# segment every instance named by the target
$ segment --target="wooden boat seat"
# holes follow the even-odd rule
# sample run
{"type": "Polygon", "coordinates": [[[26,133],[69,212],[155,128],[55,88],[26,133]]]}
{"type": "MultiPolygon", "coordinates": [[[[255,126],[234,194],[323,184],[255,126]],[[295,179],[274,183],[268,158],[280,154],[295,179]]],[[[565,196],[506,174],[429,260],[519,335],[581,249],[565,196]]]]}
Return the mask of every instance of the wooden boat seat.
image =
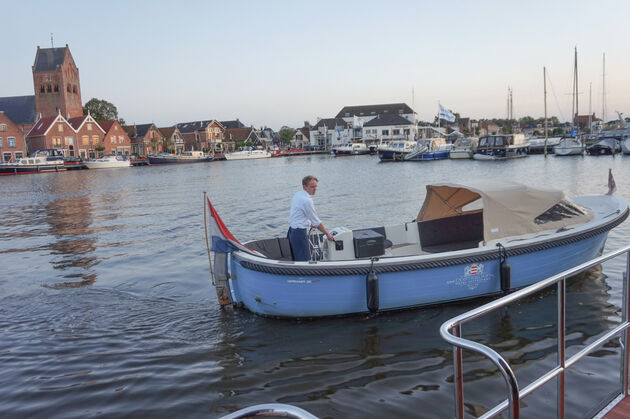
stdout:
{"type": "Polygon", "coordinates": [[[246,246],[251,249],[259,252],[271,259],[278,260],[289,261],[293,261],[293,255],[291,249],[290,243],[288,238],[284,237],[285,238],[276,238],[260,240],[246,243],[246,246]]]}
{"type": "Polygon", "coordinates": [[[479,242],[483,241],[483,215],[481,211],[475,213],[418,222],[418,226],[422,250],[430,253],[434,253],[459,250],[478,247],[479,242]]]}

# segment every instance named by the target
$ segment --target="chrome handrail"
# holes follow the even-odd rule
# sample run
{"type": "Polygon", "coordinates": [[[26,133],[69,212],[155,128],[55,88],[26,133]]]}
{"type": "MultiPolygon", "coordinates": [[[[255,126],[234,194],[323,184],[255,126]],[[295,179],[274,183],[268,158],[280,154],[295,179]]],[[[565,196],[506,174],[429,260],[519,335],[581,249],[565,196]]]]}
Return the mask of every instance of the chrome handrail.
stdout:
{"type": "Polygon", "coordinates": [[[271,416],[278,416],[296,419],[318,419],[317,417],[302,409],[288,404],[273,403],[271,404],[262,404],[248,407],[239,410],[221,418],[222,419],[235,419],[271,416]]]}
{"type": "Polygon", "coordinates": [[[509,408],[510,418],[517,419],[521,416],[519,401],[554,378],[558,377],[558,417],[564,417],[564,374],[566,369],[620,333],[623,339],[621,395],[629,395],[630,333],[630,306],[629,302],[630,288],[630,245],[598,257],[527,287],[455,317],[443,323],[440,329],[441,337],[453,346],[455,395],[455,418],[464,419],[463,372],[463,348],[485,356],[498,368],[505,380],[508,393],[508,398],[484,414],[480,418],[490,418],[509,408]],[[554,284],[558,286],[558,312],[557,331],[558,361],[556,366],[520,391],[516,377],[506,360],[498,353],[489,347],[462,337],[462,324],[542,290],[554,284]],[[623,276],[623,293],[621,323],[601,336],[568,359],[565,358],[565,299],[566,279],[625,253],[626,255],[626,270],[623,276]]]}

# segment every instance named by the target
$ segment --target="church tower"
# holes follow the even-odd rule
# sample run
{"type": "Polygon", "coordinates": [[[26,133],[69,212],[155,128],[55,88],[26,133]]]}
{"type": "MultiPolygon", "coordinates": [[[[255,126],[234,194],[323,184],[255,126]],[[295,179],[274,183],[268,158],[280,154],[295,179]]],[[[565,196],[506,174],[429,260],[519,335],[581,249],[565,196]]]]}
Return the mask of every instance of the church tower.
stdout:
{"type": "Polygon", "coordinates": [[[62,48],[42,48],[38,46],[34,64],[32,68],[36,110],[42,117],[55,116],[59,113],[66,118],[78,117],[83,115],[79,77],[79,72],[71,54],[68,45],[62,48]]]}

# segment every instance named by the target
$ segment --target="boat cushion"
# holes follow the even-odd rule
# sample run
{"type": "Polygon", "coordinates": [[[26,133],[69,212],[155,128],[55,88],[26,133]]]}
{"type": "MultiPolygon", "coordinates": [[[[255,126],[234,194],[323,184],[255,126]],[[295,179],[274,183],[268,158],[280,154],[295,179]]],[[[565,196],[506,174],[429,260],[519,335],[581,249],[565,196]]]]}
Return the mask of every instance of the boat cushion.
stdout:
{"type": "Polygon", "coordinates": [[[247,247],[251,249],[259,252],[271,259],[278,260],[293,261],[293,256],[291,250],[289,239],[285,237],[281,238],[276,238],[260,240],[246,243],[247,247]]]}
{"type": "Polygon", "coordinates": [[[480,241],[483,241],[483,216],[482,212],[461,215],[418,222],[421,246],[422,250],[433,253],[458,250],[477,247],[480,241]]]}

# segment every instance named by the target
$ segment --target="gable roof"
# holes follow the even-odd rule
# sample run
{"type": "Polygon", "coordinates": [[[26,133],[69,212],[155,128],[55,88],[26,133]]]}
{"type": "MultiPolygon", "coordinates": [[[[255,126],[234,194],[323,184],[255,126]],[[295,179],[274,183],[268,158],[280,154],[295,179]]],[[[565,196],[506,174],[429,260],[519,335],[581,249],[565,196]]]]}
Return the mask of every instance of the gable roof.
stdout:
{"type": "Polygon", "coordinates": [[[48,71],[59,70],[64,60],[67,46],[62,48],[40,48],[38,47],[33,68],[34,72],[48,71]]]}
{"type": "Polygon", "coordinates": [[[245,128],[245,125],[238,119],[234,120],[226,121],[219,121],[226,129],[237,128],[245,128]]]}
{"type": "Polygon", "coordinates": [[[28,96],[0,97],[0,110],[4,112],[9,118],[13,122],[17,124],[23,124],[34,123],[37,119],[37,113],[35,105],[35,97],[33,94],[28,96]]]}
{"type": "Polygon", "coordinates": [[[253,129],[245,127],[246,128],[236,128],[226,129],[224,133],[224,137],[226,141],[235,141],[239,142],[248,140],[252,135],[253,132],[255,138],[254,139],[258,138],[253,129]]]}
{"type": "Polygon", "coordinates": [[[112,120],[108,121],[102,121],[98,122],[98,123],[103,130],[104,131],[107,133],[112,127],[116,121],[117,120],[112,120]]]}
{"type": "Polygon", "coordinates": [[[176,124],[177,128],[179,129],[182,134],[187,133],[192,133],[201,130],[206,130],[207,126],[215,122],[223,127],[222,122],[212,119],[214,120],[196,121],[181,123],[176,124]]]}
{"type": "Polygon", "coordinates": [[[45,134],[53,123],[55,122],[60,115],[52,116],[42,118],[35,124],[31,130],[26,136],[40,136],[45,134]]]}
{"type": "Polygon", "coordinates": [[[341,128],[345,128],[347,126],[347,122],[341,118],[337,117],[338,118],[328,118],[320,119],[312,129],[317,129],[325,126],[328,129],[332,130],[336,128],[337,127],[341,128]]]}
{"type": "Polygon", "coordinates": [[[404,103],[396,103],[392,104],[365,105],[353,106],[347,106],[341,109],[341,110],[336,116],[336,118],[341,118],[351,116],[371,116],[391,114],[393,115],[406,114],[413,114],[414,112],[409,106],[404,103]]]}
{"type": "Polygon", "coordinates": [[[177,128],[177,126],[172,126],[168,127],[158,128],[158,129],[162,135],[163,136],[166,138],[170,138],[173,134],[177,128]]]}
{"type": "Polygon", "coordinates": [[[374,118],[363,125],[364,127],[377,126],[405,125],[413,125],[413,123],[407,119],[397,114],[387,114],[383,115],[380,115],[376,118],[374,118]]]}
{"type": "Polygon", "coordinates": [[[82,115],[84,116],[74,117],[67,120],[70,125],[75,129],[75,131],[79,129],[87,117],[87,115],[82,115]]]}

